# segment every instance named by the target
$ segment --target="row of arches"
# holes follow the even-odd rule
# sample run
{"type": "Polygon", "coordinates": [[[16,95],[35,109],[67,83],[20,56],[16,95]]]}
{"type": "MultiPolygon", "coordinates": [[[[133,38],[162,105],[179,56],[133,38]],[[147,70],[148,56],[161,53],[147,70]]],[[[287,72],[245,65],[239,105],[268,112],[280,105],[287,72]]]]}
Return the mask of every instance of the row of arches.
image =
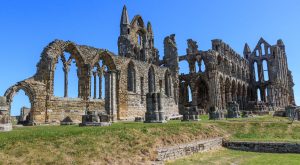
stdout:
{"type": "Polygon", "coordinates": [[[206,110],[208,109],[209,101],[209,87],[206,80],[201,77],[199,77],[197,81],[193,82],[188,81],[184,80],[181,81],[180,86],[179,97],[180,95],[181,104],[186,107],[196,106],[198,109],[202,109],[206,110]]]}
{"type": "Polygon", "coordinates": [[[85,65],[83,59],[79,58],[77,53],[69,52],[67,48],[62,54],[56,57],[56,61],[51,72],[52,88],[50,88],[52,95],[57,97],[74,98],[82,98],[86,97],[96,99],[105,99],[105,84],[107,75],[110,70],[115,70],[115,65],[111,56],[106,52],[99,53],[92,62],[93,65],[85,65]],[[63,82],[61,81],[63,78],[63,82]]]}
{"type": "Polygon", "coordinates": [[[248,79],[249,77],[249,66],[248,64],[243,62],[244,61],[240,62],[231,61],[226,58],[225,58],[220,55],[219,55],[217,59],[218,61],[218,70],[222,72],[237,78],[240,79],[244,80],[244,81],[248,79]]]}
{"type": "Polygon", "coordinates": [[[238,82],[234,80],[230,80],[229,78],[224,79],[223,77],[220,77],[219,82],[220,95],[221,99],[220,106],[222,109],[226,109],[227,105],[228,102],[232,102],[233,101],[237,102],[240,106],[241,109],[245,109],[246,107],[248,95],[248,92],[249,90],[245,84],[238,82]]]}
{"type": "Polygon", "coordinates": [[[267,56],[271,54],[271,49],[269,45],[265,43],[261,43],[261,44],[257,46],[255,53],[256,58],[257,57],[262,56],[267,56]]]}
{"type": "Polygon", "coordinates": [[[207,66],[204,60],[202,59],[195,61],[189,63],[187,60],[183,60],[179,62],[179,73],[181,74],[198,73],[205,73],[207,68],[207,66]]]}
{"type": "MultiPolygon", "coordinates": [[[[130,92],[137,92],[137,81],[138,81],[136,77],[137,77],[137,73],[133,62],[132,61],[128,63],[127,72],[127,90],[130,92]]],[[[151,93],[152,93],[156,92],[156,75],[153,66],[151,66],[148,71],[148,92],[151,93]]],[[[168,97],[172,96],[172,81],[171,74],[168,70],[165,72],[164,79],[165,85],[164,92],[167,97],[168,97]]],[[[140,86],[141,90],[141,94],[142,96],[144,92],[143,90],[144,78],[142,77],[140,81],[141,81],[141,85],[140,86]]],[[[162,88],[162,81],[161,79],[159,85],[160,91],[162,88]]]]}

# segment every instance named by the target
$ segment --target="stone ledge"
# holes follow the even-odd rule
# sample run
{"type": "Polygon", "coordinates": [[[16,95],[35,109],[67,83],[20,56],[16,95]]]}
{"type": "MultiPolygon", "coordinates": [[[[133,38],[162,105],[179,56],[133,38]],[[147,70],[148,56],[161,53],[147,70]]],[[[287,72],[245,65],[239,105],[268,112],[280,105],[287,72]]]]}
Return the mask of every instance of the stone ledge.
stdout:
{"type": "Polygon", "coordinates": [[[206,140],[197,141],[189,143],[172,146],[158,149],[157,152],[156,162],[157,161],[161,161],[172,160],[180,158],[186,156],[194,154],[194,153],[203,152],[220,147],[222,146],[222,142],[223,138],[219,137],[220,138],[217,138],[206,140]]]}
{"type": "Polygon", "coordinates": [[[10,123],[6,123],[8,124],[0,124],[0,132],[5,132],[13,130],[12,129],[12,124],[10,123]]]}
{"type": "Polygon", "coordinates": [[[80,127],[85,126],[100,126],[101,127],[105,126],[109,126],[112,124],[109,122],[86,122],[84,123],[80,123],[79,125],[80,127]]]}
{"type": "Polygon", "coordinates": [[[246,151],[260,152],[277,153],[300,153],[300,142],[290,143],[286,142],[249,142],[235,141],[237,142],[229,141],[224,141],[223,144],[223,146],[230,149],[246,151]]]}

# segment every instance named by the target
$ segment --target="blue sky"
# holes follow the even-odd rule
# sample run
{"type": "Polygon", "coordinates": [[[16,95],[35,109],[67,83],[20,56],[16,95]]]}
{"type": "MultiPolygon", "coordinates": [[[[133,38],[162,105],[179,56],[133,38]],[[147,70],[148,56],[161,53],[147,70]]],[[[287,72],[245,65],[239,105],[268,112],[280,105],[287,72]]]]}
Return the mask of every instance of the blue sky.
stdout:
{"type": "MultiPolygon", "coordinates": [[[[0,54],[1,58],[0,65],[0,95],[3,95],[7,88],[19,81],[34,75],[42,50],[47,44],[55,39],[71,40],[79,44],[90,45],[100,48],[104,48],[117,53],[117,41],[119,33],[119,29],[120,15],[124,4],[127,5],[130,19],[137,14],[142,15],[145,22],[151,21],[153,28],[155,39],[155,46],[159,49],[161,57],[163,54],[163,41],[164,37],[175,32],[179,51],[181,55],[185,54],[186,44],[186,40],[190,38],[198,41],[199,49],[206,50],[211,48],[211,40],[217,38],[221,39],[227,43],[238,52],[242,55],[244,43],[248,42],[250,48],[254,48],[260,37],[265,38],[272,46],[280,37],[285,42],[288,59],[289,69],[292,70],[295,83],[295,96],[298,104],[300,100],[300,81],[298,55],[300,32],[300,0],[225,0],[204,1],[196,0],[150,0],[130,0],[126,1],[106,0],[45,0],[41,1],[35,0],[28,0],[24,1],[16,0],[2,0],[0,3],[0,54]]],[[[15,98],[13,106],[13,114],[18,114],[19,108],[23,105],[29,106],[28,100],[23,93],[19,93],[15,98]]],[[[56,91],[62,91],[63,78],[61,75],[57,81],[61,83],[56,91]]]]}

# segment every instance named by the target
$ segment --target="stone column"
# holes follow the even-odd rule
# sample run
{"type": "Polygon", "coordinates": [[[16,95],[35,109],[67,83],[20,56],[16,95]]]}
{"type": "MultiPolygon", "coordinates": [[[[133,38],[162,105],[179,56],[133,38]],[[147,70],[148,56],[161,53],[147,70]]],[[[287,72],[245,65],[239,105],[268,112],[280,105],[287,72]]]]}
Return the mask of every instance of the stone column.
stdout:
{"type": "Polygon", "coordinates": [[[105,81],[106,79],[105,92],[105,96],[106,94],[105,101],[105,106],[107,111],[110,116],[111,123],[112,122],[116,122],[117,120],[117,105],[116,90],[117,92],[116,85],[117,75],[117,71],[109,71],[104,75],[106,76],[105,81]]]}
{"type": "Polygon", "coordinates": [[[99,81],[99,99],[102,99],[102,75],[103,75],[101,71],[98,73],[99,81]]]}
{"type": "Polygon", "coordinates": [[[260,82],[264,82],[264,73],[262,63],[262,61],[259,61],[258,66],[258,71],[259,75],[258,73],[259,79],[260,82]]]}
{"type": "Polygon", "coordinates": [[[214,70],[213,72],[210,72],[209,75],[211,78],[209,85],[208,83],[209,89],[209,107],[218,107],[219,103],[218,97],[217,97],[219,93],[218,90],[219,83],[217,79],[217,75],[214,70]]]}
{"type": "Polygon", "coordinates": [[[68,64],[66,64],[63,69],[64,73],[64,97],[68,97],[68,75],[70,68],[68,64]]]}
{"type": "Polygon", "coordinates": [[[97,72],[93,72],[94,82],[93,86],[94,85],[93,87],[94,89],[93,93],[94,91],[93,95],[93,99],[96,99],[97,98],[96,94],[97,86],[97,79],[96,81],[97,76],[97,72]]]}

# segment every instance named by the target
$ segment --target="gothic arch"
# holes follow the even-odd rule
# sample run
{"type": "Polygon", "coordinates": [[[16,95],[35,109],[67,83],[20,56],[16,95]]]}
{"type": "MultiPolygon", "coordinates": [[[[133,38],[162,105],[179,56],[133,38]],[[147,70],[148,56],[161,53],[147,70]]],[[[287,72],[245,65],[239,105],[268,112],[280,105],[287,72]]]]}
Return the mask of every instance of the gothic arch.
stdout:
{"type": "MultiPolygon", "coordinates": [[[[62,45],[57,46],[56,49],[54,48],[58,53],[56,54],[52,54],[51,58],[54,59],[51,62],[50,67],[52,72],[55,72],[56,65],[58,62],[59,57],[66,61],[68,59],[64,59],[63,54],[65,52],[70,53],[71,57],[75,60],[76,64],[76,65],[78,68],[82,68],[85,62],[84,58],[83,58],[82,54],[78,48],[74,43],[70,42],[64,42],[64,44],[62,45]]],[[[54,50],[47,50],[51,52],[47,53],[48,54],[52,52],[54,50]]]]}
{"type": "MultiPolygon", "coordinates": [[[[55,41],[51,43],[46,47],[42,53],[42,57],[37,66],[38,70],[37,69],[37,73],[35,76],[35,80],[37,80],[43,82],[47,84],[47,89],[51,95],[53,95],[54,87],[54,77],[56,69],[56,66],[59,61],[58,61],[61,57],[62,62],[67,62],[67,60],[69,60],[64,57],[64,52],[66,52],[70,54],[70,59],[74,59],[77,67],[79,71],[80,72],[84,66],[85,62],[85,58],[82,55],[82,54],[78,48],[74,43],[67,41],[67,42],[60,40],[55,40],[55,41]]],[[[78,76],[79,81],[80,81],[80,77],[78,76]]]]}
{"type": "Polygon", "coordinates": [[[136,17],[135,15],[131,22],[131,26],[136,27],[145,28],[145,25],[143,20],[141,16],[140,15],[136,15],[136,17]]]}
{"type": "Polygon", "coordinates": [[[106,51],[100,50],[97,54],[92,61],[91,65],[92,67],[92,68],[101,60],[103,60],[104,64],[105,65],[107,66],[109,70],[115,70],[117,69],[115,61],[113,57],[114,56],[113,53],[106,51]]]}
{"type": "MultiPolygon", "coordinates": [[[[31,112],[34,112],[35,107],[34,104],[36,96],[36,93],[32,86],[28,83],[24,81],[22,82],[20,82],[15,85],[11,87],[5,92],[4,96],[6,97],[8,105],[9,105],[9,115],[11,112],[11,104],[15,95],[21,90],[23,90],[28,97],[31,105],[31,112]]],[[[33,121],[33,117],[32,115],[30,120],[33,121]]]]}

